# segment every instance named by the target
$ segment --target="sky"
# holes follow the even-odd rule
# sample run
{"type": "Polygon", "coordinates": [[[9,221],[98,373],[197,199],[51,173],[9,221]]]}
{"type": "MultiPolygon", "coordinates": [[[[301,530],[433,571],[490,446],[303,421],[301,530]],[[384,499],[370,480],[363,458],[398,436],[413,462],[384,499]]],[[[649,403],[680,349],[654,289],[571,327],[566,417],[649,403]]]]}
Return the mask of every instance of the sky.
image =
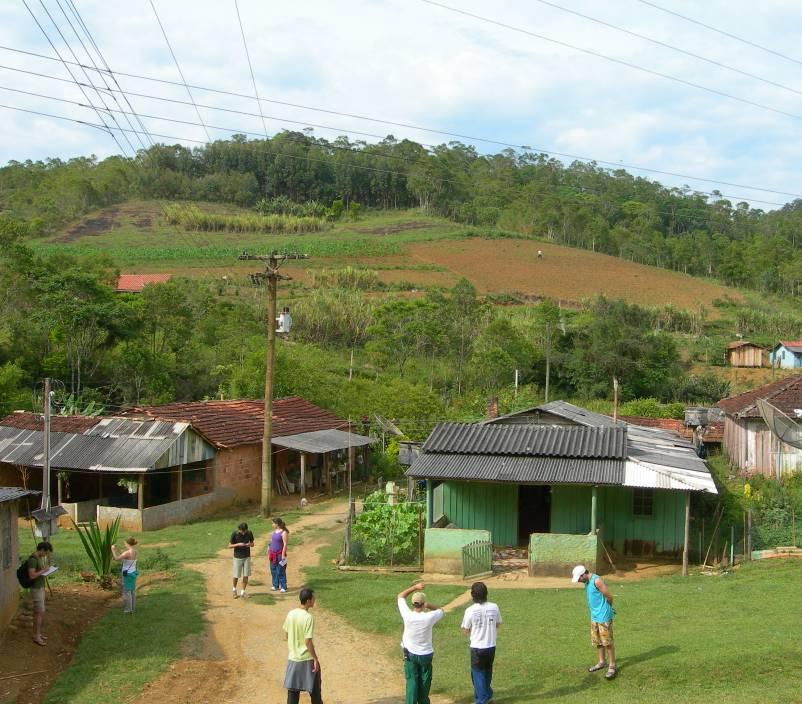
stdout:
{"type": "MultiPolygon", "coordinates": [[[[802,6],[792,0],[709,0],[705,3],[677,0],[442,0],[450,9],[422,0],[238,1],[268,134],[307,128],[329,140],[341,135],[372,142],[390,134],[434,146],[456,138],[483,153],[496,153],[509,143],[548,153],[570,163],[573,156],[616,165],[671,186],[721,194],[769,211],[802,195],[802,6]],[[769,49],[773,54],[655,9],[651,2],[769,49]],[[568,9],[705,58],[707,62],[570,13],[568,9]],[[679,174],[674,176],[647,172],[647,168],[679,174]]],[[[108,109],[131,111],[120,93],[82,91],[57,55],[88,65],[100,61],[72,14],[77,9],[132,107],[156,141],[196,146],[208,140],[166,43],[149,0],[1,0],[0,17],[0,162],[112,155],[122,150],[105,130],[58,117],[98,124],[101,118],[87,103],[104,101],[108,109]],[[130,74],[179,83],[172,85],[121,74],[130,74]],[[46,113],[50,116],[21,112],[8,107],[46,113]]],[[[211,139],[224,139],[235,133],[264,135],[233,0],[152,0],[181,68],[211,139]],[[232,92],[246,97],[215,93],[202,87],[232,92]]],[[[123,153],[132,154],[148,136],[116,131],[123,153]]],[[[94,71],[71,66],[75,79],[105,87],[94,71]]],[[[120,128],[140,129],[135,118],[114,112],[120,128]]]]}

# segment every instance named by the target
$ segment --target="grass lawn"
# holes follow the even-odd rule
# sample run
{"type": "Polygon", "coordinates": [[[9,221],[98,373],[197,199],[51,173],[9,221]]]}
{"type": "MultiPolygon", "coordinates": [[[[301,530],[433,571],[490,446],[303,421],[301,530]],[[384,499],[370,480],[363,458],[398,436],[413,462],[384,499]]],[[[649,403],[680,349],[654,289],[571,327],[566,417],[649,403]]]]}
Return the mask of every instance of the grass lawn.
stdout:
{"type": "MultiPolygon", "coordinates": [[[[800,701],[800,679],[802,675],[802,644],[796,636],[796,615],[802,611],[802,593],[799,588],[800,563],[798,561],[751,563],[723,577],[667,578],[612,585],[617,610],[616,633],[620,672],[618,679],[610,684],[599,673],[589,674],[585,669],[596,660],[589,640],[587,611],[581,589],[535,590],[491,589],[491,600],[498,602],[504,621],[499,640],[495,672],[495,704],[522,704],[537,701],[573,702],[600,699],[606,702],[777,702],[800,701]]],[[[393,604],[393,595],[410,582],[406,577],[341,573],[326,565],[308,571],[308,579],[321,590],[321,607],[335,610],[359,629],[397,637],[401,622],[393,604]],[[354,594],[360,607],[354,608],[354,594]]],[[[463,608],[447,615],[435,629],[434,691],[454,698],[462,704],[472,703],[467,640],[459,629],[463,608]]],[[[463,589],[443,586],[426,588],[431,599],[440,604],[463,589]]],[[[387,652],[398,658],[395,643],[387,652]]]]}
{"type": "MultiPolygon", "coordinates": [[[[117,698],[124,692],[137,693],[181,656],[181,648],[186,638],[203,630],[206,595],[204,578],[184,565],[213,557],[228,544],[229,536],[239,522],[245,520],[259,541],[271,531],[270,521],[254,515],[255,509],[251,507],[245,512],[146,533],[140,536],[139,572],[143,575],[161,573],[160,578],[138,590],[136,616],[125,618],[117,602],[84,634],[72,664],[59,675],[45,700],[46,704],[101,704],[117,698]]],[[[92,571],[76,531],[61,530],[51,539],[55,549],[52,562],[60,567],[51,580],[53,587],[80,579],[78,571],[92,571]]],[[[29,528],[20,526],[20,553],[25,556],[36,544],[29,528]]],[[[291,531],[292,546],[304,540],[305,530],[291,531]]],[[[284,512],[283,516],[291,529],[298,512],[284,512]]],[[[257,603],[268,605],[275,602],[271,595],[264,595],[257,603]]],[[[317,510],[332,510],[330,504],[317,510]]],[[[304,513],[314,512],[317,507],[313,507],[304,513]]]]}

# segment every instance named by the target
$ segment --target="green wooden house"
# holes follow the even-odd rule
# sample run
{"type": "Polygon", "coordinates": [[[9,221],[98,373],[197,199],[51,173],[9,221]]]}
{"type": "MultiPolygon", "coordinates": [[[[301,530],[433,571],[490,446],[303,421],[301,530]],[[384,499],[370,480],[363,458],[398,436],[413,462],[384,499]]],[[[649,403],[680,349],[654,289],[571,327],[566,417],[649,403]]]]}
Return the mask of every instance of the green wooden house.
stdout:
{"type": "Polygon", "coordinates": [[[427,555],[432,572],[447,564],[453,572],[457,553],[463,546],[449,541],[450,535],[434,534],[435,526],[447,524],[461,528],[459,542],[471,541],[470,531],[487,531],[494,546],[528,546],[532,574],[564,573],[568,566],[581,561],[603,570],[600,557],[604,548],[625,555],[644,557],[662,556],[679,557],[686,551],[691,493],[698,492],[718,493],[706,464],[698,458],[691,444],[669,432],[629,424],[559,401],[480,423],[439,423],[424,444],[421,452],[408,471],[409,476],[427,481],[427,555]]]}

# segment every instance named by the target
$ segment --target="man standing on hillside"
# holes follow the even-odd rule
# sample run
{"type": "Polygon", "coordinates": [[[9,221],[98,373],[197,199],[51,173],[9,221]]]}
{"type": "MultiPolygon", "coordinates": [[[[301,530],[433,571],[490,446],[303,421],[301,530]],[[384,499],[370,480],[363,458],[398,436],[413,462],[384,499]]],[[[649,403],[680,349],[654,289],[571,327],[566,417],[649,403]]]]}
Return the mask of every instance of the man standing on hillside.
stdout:
{"type": "Polygon", "coordinates": [[[46,579],[45,574],[49,572],[49,558],[53,551],[52,543],[46,541],[38,543],[36,551],[29,557],[27,563],[28,577],[30,581],[30,591],[32,599],[33,613],[33,629],[32,638],[34,643],[45,647],[47,638],[42,632],[45,610],[45,597],[46,579]]]}
{"type": "Polygon", "coordinates": [[[432,680],[433,643],[432,632],[434,624],[443,618],[444,614],[443,610],[427,602],[423,589],[425,585],[421,582],[404,590],[397,595],[398,608],[404,623],[404,627],[401,645],[404,658],[404,671],[406,683],[406,695],[405,704],[430,704],[429,694],[432,680]],[[412,609],[407,605],[406,598],[412,591],[412,609]]]}
{"type": "Polygon", "coordinates": [[[607,665],[606,680],[613,680],[616,676],[617,672],[613,633],[613,625],[614,611],[612,606],[613,598],[602,579],[596,574],[591,574],[584,565],[577,565],[573,570],[572,583],[583,583],[591,619],[591,637],[592,645],[598,649],[598,660],[596,664],[587,669],[590,673],[604,669],[607,665]],[[605,663],[605,650],[608,658],[605,663]]]}
{"type": "Polygon", "coordinates": [[[471,676],[475,694],[475,704],[489,704],[493,697],[492,678],[498,627],[502,622],[498,606],[494,603],[487,601],[488,593],[486,585],[482,582],[475,582],[471,588],[471,594],[474,604],[466,609],[461,626],[465,634],[470,637],[470,650],[471,676]]]}
{"type": "Polygon", "coordinates": [[[320,664],[318,660],[313,642],[314,628],[314,618],[309,611],[315,604],[314,591],[304,586],[299,592],[300,607],[290,611],[285,620],[283,627],[288,645],[288,662],[283,686],[288,690],[287,704],[299,704],[301,691],[310,692],[311,704],[323,704],[321,692],[322,685],[320,664]]]}
{"type": "Polygon", "coordinates": [[[246,598],[247,594],[246,591],[251,571],[251,560],[250,551],[254,544],[254,535],[248,528],[247,523],[243,522],[238,525],[238,529],[231,536],[228,548],[233,550],[233,596],[235,599],[239,597],[246,598]],[[242,578],[242,589],[238,596],[237,587],[239,578],[242,578]]]}

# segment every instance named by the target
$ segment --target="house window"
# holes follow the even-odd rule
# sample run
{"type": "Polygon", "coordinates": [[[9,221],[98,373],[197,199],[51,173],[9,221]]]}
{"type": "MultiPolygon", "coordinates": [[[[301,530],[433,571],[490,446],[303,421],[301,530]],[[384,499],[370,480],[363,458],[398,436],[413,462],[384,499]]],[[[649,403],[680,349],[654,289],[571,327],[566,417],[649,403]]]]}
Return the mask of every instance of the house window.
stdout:
{"type": "Polygon", "coordinates": [[[654,489],[635,488],[633,494],[633,515],[637,516],[650,517],[654,515],[654,489]]]}

